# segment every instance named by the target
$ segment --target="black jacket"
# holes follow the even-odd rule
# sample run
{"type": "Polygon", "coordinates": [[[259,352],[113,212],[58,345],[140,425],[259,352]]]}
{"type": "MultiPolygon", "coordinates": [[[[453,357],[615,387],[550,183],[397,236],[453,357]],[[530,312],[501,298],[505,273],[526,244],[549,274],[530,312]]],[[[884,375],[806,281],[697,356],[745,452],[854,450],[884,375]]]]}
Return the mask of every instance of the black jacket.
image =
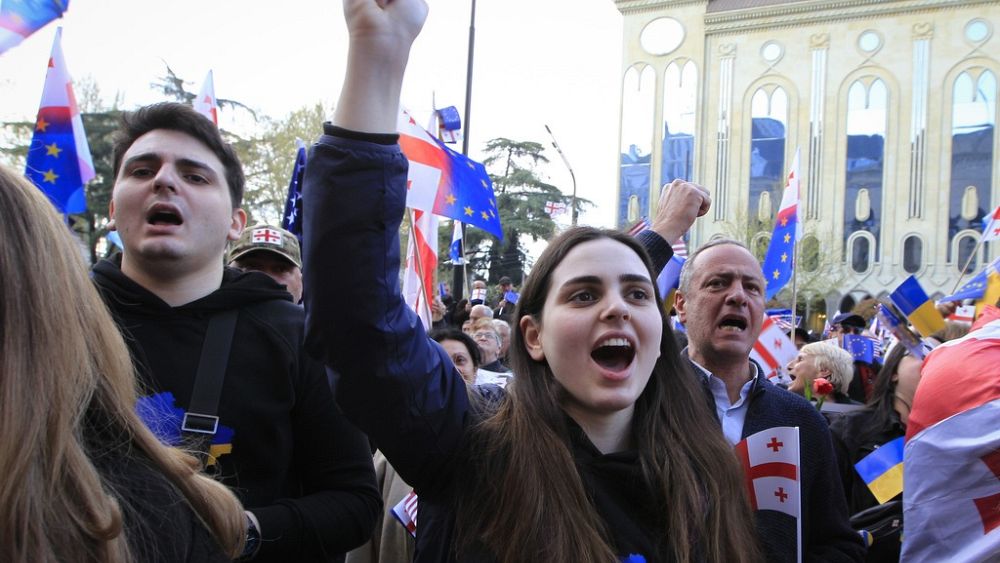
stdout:
{"type": "Polygon", "coordinates": [[[232,431],[230,453],[218,457],[218,474],[260,521],[263,539],[256,561],[335,561],[344,552],[365,542],[371,535],[381,504],[366,438],[343,417],[335,405],[324,369],[303,353],[304,310],[292,303],[288,292],[264,274],[226,269],[221,287],[212,294],[182,306],[172,307],[124,275],[116,265],[104,260],[94,267],[93,278],[122,330],[148,392],[170,401],[163,393],[170,392],[178,410],[188,406],[209,318],[219,311],[237,308],[239,312],[218,412],[221,426],[232,431]]]}

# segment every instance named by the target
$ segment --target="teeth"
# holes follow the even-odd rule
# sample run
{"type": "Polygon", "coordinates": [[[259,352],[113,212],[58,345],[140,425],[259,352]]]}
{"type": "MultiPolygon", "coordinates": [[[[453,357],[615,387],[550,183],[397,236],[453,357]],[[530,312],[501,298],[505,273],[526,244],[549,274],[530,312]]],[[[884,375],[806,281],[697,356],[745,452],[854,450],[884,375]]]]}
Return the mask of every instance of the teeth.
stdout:
{"type": "Polygon", "coordinates": [[[733,325],[724,325],[720,327],[721,329],[726,331],[741,332],[743,329],[737,326],[733,325]]]}
{"type": "Polygon", "coordinates": [[[630,343],[624,338],[610,338],[603,341],[599,344],[599,347],[607,346],[622,347],[631,347],[630,343]]]}

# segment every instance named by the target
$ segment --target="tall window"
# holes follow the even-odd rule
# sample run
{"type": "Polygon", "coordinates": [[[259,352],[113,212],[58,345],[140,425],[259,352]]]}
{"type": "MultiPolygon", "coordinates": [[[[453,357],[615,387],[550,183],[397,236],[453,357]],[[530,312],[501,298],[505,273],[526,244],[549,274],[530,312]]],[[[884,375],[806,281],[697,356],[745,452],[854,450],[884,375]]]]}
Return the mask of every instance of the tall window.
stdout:
{"type": "Polygon", "coordinates": [[[697,100],[697,87],[698,81],[697,70],[693,61],[687,61],[682,68],[676,60],[667,66],[664,79],[662,161],[661,186],[677,178],[692,180],[693,156],[695,136],[695,111],[697,100]]]}
{"type": "Polygon", "coordinates": [[[905,272],[912,274],[916,273],[922,268],[922,241],[917,235],[911,235],[905,239],[903,247],[903,267],[905,272]]]}
{"type": "MultiPolygon", "coordinates": [[[[848,93],[847,116],[847,142],[844,232],[845,240],[858,231],[864,231],[871,234],[874,239],[862,244],[858,238],[853,249],[849,250],[852,265],[878,258],[882,202],[882,192],[884,168],[884,149],[887,126],[888,94],[886,86],[882,80],[870,77],[857,80],[851,86],[848,93]]],[[[855,267],[855,271],[862,271],[855,267]]]]}
{"type": "Polygon", "coordinates": [[[777,204],[781,201],[785,175],[784,168],[785,145],[788,114],[788,99],[784,90],[776,86],[766,86],[758,89],[754,94],[751,101],[751,138],[749,162],[750,168],[749,218],[751,222],[773,219],[777,211],[777,204]]]}
{"type": "Polygon", "coordinates": [[[642,217],[648,215],[651,175],[651,160],[654,126],[654,109],[655,73],[651,66],[645,65],[635,65],[627,70],[624,77],[622,100],[622,118],[619,207],[617,220],[620,227],[628,227],[629,200],[634,196],[638,199],[639,211],[642,217]]]}
{"type": "MultiPolygon", "coordinates": [[[[953,240],[963,230],[981,231],[983,227],[982,219],[990,208],[990,192],[994,151],[994,131],[996,120],[997,78],[991,71],[979,68],[969,70],[959,75],[955,82],[952,111],[952,142],[949,220],[949,240],[953,240]]],[[[963,244],[959,244],[958,268],[962,268],[968,256],[962,257],[963,244]]]]}

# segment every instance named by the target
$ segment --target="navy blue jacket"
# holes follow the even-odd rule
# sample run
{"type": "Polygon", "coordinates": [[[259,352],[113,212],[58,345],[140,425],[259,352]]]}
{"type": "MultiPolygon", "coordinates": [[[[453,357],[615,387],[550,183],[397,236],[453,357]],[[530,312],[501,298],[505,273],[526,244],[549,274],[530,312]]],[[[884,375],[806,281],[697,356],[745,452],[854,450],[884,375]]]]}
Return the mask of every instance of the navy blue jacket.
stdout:
{"type": "MultiPolygon", "coordinates": [[[[407,162],[396,145],[368,141],[382,139],[328,127],[327,132],[313,148],[307,163],[304,184],[304,267],[308,350],[340,374],[337,399],[346,415],[369,435],[404,480],[414,486],[420,500],[416,560],[440,562],[458,560],[451,549],[454,535],[453,507],[459,495],[476,494],[463,486],[476,465],[469,455],[468,428],[507,396],[495,386],[467,387],[441,346],[427,338],[418,317],[405,305],[400,293],[399,270],[400,258],[399,227],[404,209],[407,162]]],[[[652,493],[641,486],[641,471],[635,451],[601,455],[574,423],[568,420],[570,449],[595,509],[607,526],[610,543],[623,555],[644,554],[647,560],[662,561],[664,537],[652,493]]],[[[474,545],[461,561],[491,561],[493,556],[474,545]]]]}

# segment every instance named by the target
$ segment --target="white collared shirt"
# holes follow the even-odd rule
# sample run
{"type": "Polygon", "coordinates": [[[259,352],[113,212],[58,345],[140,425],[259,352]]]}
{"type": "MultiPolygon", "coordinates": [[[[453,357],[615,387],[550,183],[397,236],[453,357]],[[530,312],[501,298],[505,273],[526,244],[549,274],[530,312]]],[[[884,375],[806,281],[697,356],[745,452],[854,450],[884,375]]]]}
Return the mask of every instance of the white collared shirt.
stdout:
{"type": "Polygon", "coordinates": [[[757,366],[751,361],[752,377],[741,387],[738,400],[734,403],[730,401],[725,382],[691,359],[692,363],[700,369],[712,393],[715,402],[717,418],[720,420],[725,437],[734,445],[741,441],[743,428],[749,405],[747,398],[757,376],[757,366]]]}

